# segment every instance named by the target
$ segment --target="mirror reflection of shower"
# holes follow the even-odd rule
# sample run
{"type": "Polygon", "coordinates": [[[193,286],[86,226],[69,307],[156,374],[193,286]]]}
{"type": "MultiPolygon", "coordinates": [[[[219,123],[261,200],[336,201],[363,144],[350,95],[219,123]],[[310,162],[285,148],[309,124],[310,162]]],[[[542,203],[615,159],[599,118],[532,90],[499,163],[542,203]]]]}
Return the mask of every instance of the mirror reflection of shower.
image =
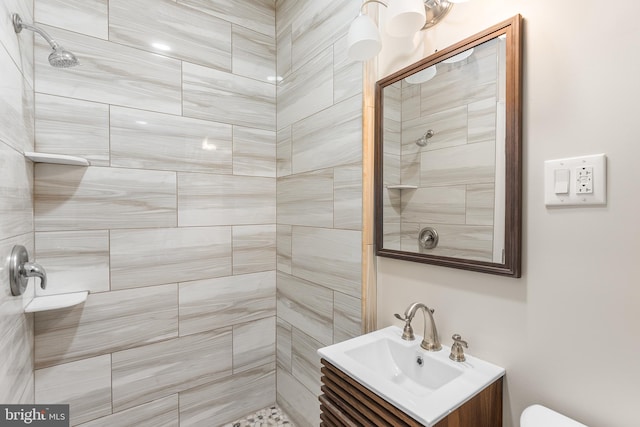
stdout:
{"type": "Polygon", "coordinates": [[[19,15],[14,13],[12,16],[12,20],[15,32],[19,33],[24,29],[30,30],[39,34],[47,41],[53,50],[53,51],[48,58],[50,65],[57,68],[67,68],[75,66],[79,64],[79,62],[75,55],[65,49],[43,30],[35,26],[24,23],[19,15]]]}
{"type": "Polygon", "coordinates": [[[431,129],[430,129],[426,132],[419,138],[415,141],[416,144],[421,147],[425,147],[427,144],[429,139],[434,136],[435,132],[431,129]]]}

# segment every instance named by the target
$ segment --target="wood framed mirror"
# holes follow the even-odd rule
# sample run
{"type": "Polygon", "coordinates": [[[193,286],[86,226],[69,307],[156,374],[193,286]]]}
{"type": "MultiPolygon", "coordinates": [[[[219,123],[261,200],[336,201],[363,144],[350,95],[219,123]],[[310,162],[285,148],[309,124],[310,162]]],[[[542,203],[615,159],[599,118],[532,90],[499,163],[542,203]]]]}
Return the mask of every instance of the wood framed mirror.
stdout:
{"type": "Polygon", "coordinates": [[[514,277],[521,277],[522,156],[521,141],[522,106],[521,99],[522,66],[521,16],[518,15],[417,62],[377,82],[375,92],[375,214],[376,254],[380,256],[514,277]]]}

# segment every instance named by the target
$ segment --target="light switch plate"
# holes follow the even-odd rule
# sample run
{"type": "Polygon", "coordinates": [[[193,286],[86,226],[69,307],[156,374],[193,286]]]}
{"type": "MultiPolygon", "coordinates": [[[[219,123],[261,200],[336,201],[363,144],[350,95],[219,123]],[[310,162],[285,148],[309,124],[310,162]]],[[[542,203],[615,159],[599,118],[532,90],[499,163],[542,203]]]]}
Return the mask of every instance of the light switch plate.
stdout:
{"type": "Polygon", "coordinates": [[[569,206],[602,205],[606,204],[606,154],[593,155],[545,161],[545,206],[569,206]],[[555,172],[569,170],[569,193],[557,193],[557,178],[563,174],[555,172]]]}

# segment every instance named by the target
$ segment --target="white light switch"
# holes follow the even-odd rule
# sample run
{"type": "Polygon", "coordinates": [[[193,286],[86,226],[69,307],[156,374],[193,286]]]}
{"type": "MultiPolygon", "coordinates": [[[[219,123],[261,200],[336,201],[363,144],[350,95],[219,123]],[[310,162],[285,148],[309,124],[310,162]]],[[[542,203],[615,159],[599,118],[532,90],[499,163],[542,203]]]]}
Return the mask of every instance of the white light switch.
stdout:
{"type": "Polygon", "coordinates": [[[555,194],[569,194],[570,185],[569,181],[570,177],[570,173],[569,169],[557,169],[554,171],[555,187],[555,194]]]}
{"type": "Polygon", "coordinates": [[[602,154],[545,161],[545,206],[568,206],[599,205],[606,204],[606,156],[602,154]]]}

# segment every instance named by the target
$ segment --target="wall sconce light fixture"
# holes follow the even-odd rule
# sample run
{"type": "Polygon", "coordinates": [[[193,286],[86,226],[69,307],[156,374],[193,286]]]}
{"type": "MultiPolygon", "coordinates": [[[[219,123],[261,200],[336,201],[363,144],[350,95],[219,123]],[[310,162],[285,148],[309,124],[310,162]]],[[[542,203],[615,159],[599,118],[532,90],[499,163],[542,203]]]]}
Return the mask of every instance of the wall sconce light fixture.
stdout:
{"type": "Polygon", "coordinates": [[[378,28],[374,21],[363,12],[365,6],[370,3],[379,3],[388,8],[386,27],[388,34],[394,37],[407,37],[417,32],[435,26],[448,13],[455,3],[462,3],[468,0],[388,0],[384,2],[380,0],[365,0],[361,6],[360,13],[351,24],[348,34],[348,56],[354,60],[365,61],[374,57],[380,52],[382,45],[378,28]]]}

